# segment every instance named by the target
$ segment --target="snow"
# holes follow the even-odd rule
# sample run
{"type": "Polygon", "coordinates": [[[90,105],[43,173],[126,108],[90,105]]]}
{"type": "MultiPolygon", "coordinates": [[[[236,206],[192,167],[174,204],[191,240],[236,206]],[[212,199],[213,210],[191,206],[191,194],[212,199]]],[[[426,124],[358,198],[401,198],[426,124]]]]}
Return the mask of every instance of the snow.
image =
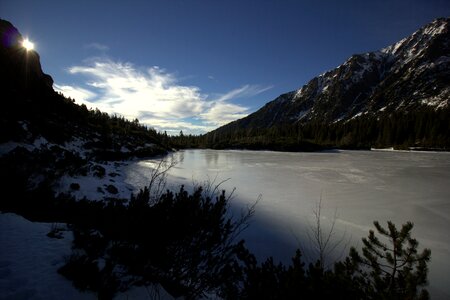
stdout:
{"type": "MultiPolygon", "coordinates": [[[[76,289],[69,280],[57,273],[58,269],[64,265],[66,256],[70,255],[73,236],[71,232],[66,230],[66,224],[58,224],[58,228],[63,228],[63,239],[51,238],[47,236],[54,224],[31,222],[22,217],[12,213],[0,213],[0,300],[18,300],[23,299],[46,300],[59,299],[71,300],[81,299],[85,300],[98,299],[93,292],[82,292],[76,289]]],[[[115,300],[136,299],[174,299],[159,284],[152,287],[134,287],[127,291],[116,295],[115,300]]]]}
{"type": "Polygon", "coordinates": [[[424,34],[428,35],[431,37],[436,36],[434,35],[438,35],[442,33],[443,33],[446,27],[446,23],[444,22],[438,27],[436,27],[437,24],[434,24],[438,22],[434,22],[432,23],[434,26],[429,26],[424,30],[424,34]]]}
{"type": "Polygon", "coordinates": [[[376,51],[371,53],[373,54],[373,55],[375,59],[380,61],[381,60],[385,57],[386,57],[385,53],[384,53],[381,51],[376,51]]]}
{"type": "MultiPolygon", "coordinates": [[[[31,152],[32,151],[37,149],[48,148],[53,145],[55,145],[48,142],[44,137],[40,136],[38,136],[34,141],[30,143],[18,142],[14,142],[10,141],[5,143],[0,144],[0,156],[6,155],[7,154],[12,151],[18,147],[22,147],[26,149],[31,152]]],[[[22,125],[26,127],[26,123],[22,125]]]]}
{"type": "Polygon", "coordinates": [[[422,104],[430,106],[436,107],[436,109],[444,108],[444,107],[448,106],[448,97],[445,101],[442,97],[438,96],[433,96],[435,97],[430,97],[421,99],[420,102],[422,104]]]}
{"type": "Polygon", "coordinates": [[[317,76],[318,84],[317,90],[318,94],[327,92],[328,89],[331,83],[331,79],[326,75],[329,75],[329,72],[325,73],[327,74],[323,74],[318,77],[317,76]]]}
{"type": "Polygon", "coordinates": [[[81,158],[86,159],[90,151],[83,147],[86,143],[86,140],[78,137],[74,137],[71,141],[65,143],[63,147],[62,148],[68,151],[75,153],[77,153],[81,158]]]}
{"type": "Polygon", "coordinates": [[[395,55],[396,54],[400,47],[402,47],[405,42],[406,42],[408,38],[403,38],[403,39],[396,43],[385,48],[381,49],[382,54],[383,53],[395,55]]]}
{"type": "Polygon", "coordinates": [[[293,101],[295,101],[295,99],[301,97],[301,96],[303,92],[303,88],[305,87],[303,87],[299,89],[295,94],[293,98],[293,101]]]}
{"type": "Polygon", "coordinates": [[[81,293],[72,286],[71,282],[57,273],[57,269],[64,265],[64,257],[70,254],[73,237],[71,232],[65,232],[62,239],[51,238],[46,235],[51,229],[52,224],[46,223],[33,223],[17,215],[9,213],[1,213],[0,219],[0,299],[44,299],[48,300],[55,299],[96,299],[95,294],[81,293]]]}
{"type": "MultiPolygon", "coordinates": [[[[435,107],[435,109],[439,109],[447,107],[449,105],[450,97],[450,87],[444,87],[435,95],[426,97],[425,93],[418,94],[420,93],[414,93],[418,100],[418,102],[424,105],[435,107]]],[[[438,89],[435,85],[434,90],[438,89]]]]}
{"type": "MultiPolygon", "coordinates": [[[[89,163],[90,170],[86,176],[78,175],[73,176],[66,174],[59,179],[56,184],[56,193],[70,193],[77,199],[102,200],[111,197],[115,197],[123,199],[129,199],[132,192],[138,192],[135,187],[127,183],[123,179],[124,175],[122,169],[127,162],[111,162],[107,163],[89,163]],[[105,168],[105,175],[101,178],[94,175],[95,171],[94,166],[105,168]],[[109,193],[106,188],[111,185],[117,188],[118,194],[109,193]],[[74,183],[80,184],[80,190],[75,190],[71,189],[70,185],[74,183]]],[[[52,146],[56,146],[78,155],[85,160],[88,156],[90,151],[83,148],[87,140],[77,137],[67,142],[62,146],[48,142],[44,137],[38,136],[35,140],[29,143],[9,142],[0,144],[0,157],[9,153],[18,147],[23,147],[29,151],[38,150],[49,150],[52,146]]],[[[151,147],[155,144],[147,143],[144,146],[135,148],[151,147]]],[[[122,146],[122,152],[129,152],[129,150],[122,146]]],[[[39,178],[34,178],[37,184],[39,178]]],[[[21,125],[26,127],[26,123],[21,125]]]]}
{"type": "Polygon", "coordinates": [[[333,120],[333,123],[337,123],[341,121],[346,117],[346,113],[343,113],[341,114],[336,118],[333,120]]]}
{"type": "Polygon", "coordinates": [[[120,152],[125,153],[129,153],[130,151],[126,146],[122,146],[120,152]]]}
{"type": "Polygon", "coordinates": [[[363,112],[358,112],[358,113],[354,115],[351,119],[353,119],[357,118],[363,114],[363,112]]]}
{"type": "Polygon", "coordinates": [[[34,142],[33,143],[34,147],[37,148],[42,148],[44,146],[48,145],[49,143],[44,137],[40,136],[41,137],[36,138],[34,142]]]}
{"type": "Polygon", "coordinates": [[[369,150],[374,151],[396,151],[393,147],[390,147],[386,148],[372,148],[369,150]]]}
{"type": "Polygon", "coordinates": [[[395,56],[403,55],[402,56],[403,59],[398,63],[401,65],[407,63],[413,59],[413,58],[422,54],[424,50],[424,46],[428,44],[427,42],[435,36],[444,33],[446,28],[446,22],[441,22],[440,20],[436,20],[426,27],[422,28],[415,32],[409,37],[407,37],[394,44],[382,49],[381,52],[387,54],[395,56]],[[407,44],[408,51],[405,53],[398,50],[407,44]]]}
{"type": "MultiPolygon", "coordinates": [[[[0,156],[6,155],[7,154],[12,151],[18,147],[22,147],[31,152],[32,151],[36,149],[40,149],[44,147],[48,147],[50,145],[48,141],[43,137],[39,135],[32,143],[16,142],[10,141],[5,143],[1,143],[0,146],[0,156]]],[[[25,123],[21,125],[25,128],[28,126],[25,123]]]]}
{"type": "Polygon", "coordinates": [[[309,114],[310,110],[311,109],[306,109],[308,110],[301,110],[298,114],[296,118],[297,120],[301,120],[307,116],[309,114]]]}
{"type": "Polygon", "coordinates": [[[129,200],[132,192],[137,192],[137,187],[125,182],[124,177],[124,172],[123,170],[129,162],[110,162],[102,164],[98,163],[91,165],[90,172],[85,176],[80,175],[72,176],[66,174],[60,178],[56,191],[60,193],[68,192],[76,198],[74,199],[82,199],[86,197],[89,200],[97,201],[112,197],[129,200]],[[105,169],[105,174],[102,178],[94,175],[95,172],[94,167],[101,167],[105,169]],[[106,189],[110,184],[117,188],[118,192],[117,194],[111,194],[106,189]],[[75,190],[71,189],[70,185],[74,183],[80,184],[80,190],[75,190]]]}

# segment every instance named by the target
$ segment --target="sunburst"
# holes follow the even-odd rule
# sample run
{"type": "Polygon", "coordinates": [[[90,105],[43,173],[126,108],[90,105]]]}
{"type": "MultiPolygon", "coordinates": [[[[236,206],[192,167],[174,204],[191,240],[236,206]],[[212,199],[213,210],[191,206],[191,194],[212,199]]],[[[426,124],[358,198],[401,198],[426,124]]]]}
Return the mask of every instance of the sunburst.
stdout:
{"type": "Polygon", "coordinates": [[[30,51],[34,49],[34,43],[33,43],[27,38],[22,41],[22,46],[28,51],[30,51]]]}

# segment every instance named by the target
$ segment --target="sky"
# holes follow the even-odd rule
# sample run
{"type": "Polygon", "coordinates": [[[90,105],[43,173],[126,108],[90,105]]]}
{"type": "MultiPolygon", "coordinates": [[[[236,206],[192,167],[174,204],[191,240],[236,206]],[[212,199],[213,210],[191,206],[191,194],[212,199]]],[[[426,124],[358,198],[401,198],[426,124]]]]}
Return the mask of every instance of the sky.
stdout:
{"type": "Polygon", "coordinates": [[[381,0],[377,1],[345,0],[338,1],[324,0],[303,1],[283,0],[236,1],[192,0],[102,1],[0,0],[0,18],[10,21],[23,35],[31,40],[40,56],[43,70],[53,77],[55,89],[74,99],[78,103],[132,119],[138,118],[141,123],[170,134],[186,133],[200,134],[252,113],[281,94],[298,89],[314,77],[341,64],[352,55],[381,49],[402,39],[436,18],[450,16],[450,0],[381,0]]]}

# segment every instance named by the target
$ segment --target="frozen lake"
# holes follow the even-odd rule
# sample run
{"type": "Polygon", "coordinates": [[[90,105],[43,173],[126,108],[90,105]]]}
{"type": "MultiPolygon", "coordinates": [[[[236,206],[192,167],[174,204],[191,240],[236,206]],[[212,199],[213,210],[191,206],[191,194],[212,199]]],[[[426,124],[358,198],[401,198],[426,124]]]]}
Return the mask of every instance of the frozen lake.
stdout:
{"type": "MultiPolygon", "coordinates": [[[[374,229],[372,221],[377,220],[383,225],[390,219],[399,226],[407,221],[414,222],[413,237],[418,239],[421,248],[427,247],[432,250],[430,269],[430,291],[433,299],[450,299],[450,233],[450,153],[387,152],[379,151],[336,151],[313,153],[294,153],[258,151],[204,150],[187,150],[174,153],[173,157],[178,163],[170,172],[169,185],[176,186],[182,183],[190,187],[193,181],[198,182],[217,177],[217,181],[228,179],[222,186],[227,192],[236,187],[231,210],[236,211],[253,203],[262,196],[256,207],[256,212],[251,225],[243,234],[246,244],[260,259],[271,255],[277,260],[288,263],[296,248],[301,247],[307,257],[314,258],[314,252],[309,246],[307,233],[314,221],[313,212],[319,200],[322,199],[322,221],[325,228],[335,218],[335,240],[343,239],[353,246],[361,245],[360,238],[368,235],[369,229],[374,229]]],[[[127,173],[127,181],[135,186],[145,186],[152,161],[140,161],[129,165],[127,173]]],[[[338,255],[344,249],[340,248],[333,255],[338,255]]]]}

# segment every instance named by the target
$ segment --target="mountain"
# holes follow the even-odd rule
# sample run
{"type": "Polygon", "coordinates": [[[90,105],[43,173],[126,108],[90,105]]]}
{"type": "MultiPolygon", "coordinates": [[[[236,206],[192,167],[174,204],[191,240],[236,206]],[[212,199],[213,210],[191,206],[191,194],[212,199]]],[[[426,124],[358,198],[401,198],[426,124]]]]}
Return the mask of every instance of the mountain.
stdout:
{"type": "MultiPolygon", "coordinates": [[[[105,197],[117,194],[117,187],[109,187],[119,172],[115,171],[113,162],[135,157],[147,157],[168,153],[167,137],[141,124],[137,120],[129,121],[119,116],[111,116],[98,110],[90,110],[84,105],[77,105],[72,99],[67,98],[53,90],[53,79],[42,71],[39,55],[36,51],[25,49],[22,45],[23,38],[19,32],[10,22],[0,19],[0,90],[2,101],[0,112],[0,186],[5,200],[0,201],[0,210],[5,209],[8,204],[6,200],[12,201],[32,190],[43,188],[50,193],[54,191],[65,192],[73,182],[72,192],[79,190],[80,182],[75,181],[75,177],[85,176],[105,179],[107,185],[94,186],[94,191],[98,190],[100,196],[105,197]],[[60,181],[65,178],[67,183],[60,181]]],[[[86,187],[95,181],[85,177],[86,187]]]]}
{"type": "Polygon", "coordinates": [[[0,57],[0,61],[2,68],[0,72],[0,84],[5,88],[4,92],[8,93],[31,92],[38,92],[44,90],[52,90],[53,80],[49,75],[45,74],[42,70],[38,53],[34,51],[28,51],[21,46],[23,38],[19,32],[10,22],[0,19],[0,34],[1,38],[0,57]]]}
{"type": "Polygon", "coordinates": [[[107,159],[111,157],[142,155],[136,151],[158,154],[165,152],[167,147],[162,144],[164,136],[159,134],[153,129],[139,124],[138,120],[128,121],[118,116],[110,116],[97,110],[88,110],[86,106],[75,104],[73,99],[67,98],[53,90],[53,79],[43,72],[38,53],[32,50],[26,50],[22,45],[23,38],[17,29],[9,22],[0,19],[0,35],[1,39],[0,52],[0,87],[2,95],[2,108],[0,112],[0,143],[10,142],[32,144],[37,139],[44,139],[49,142],[62,146],[75,142],[89,152],[89,157],[107,159]]]}
{"type": "MultiPolygon", "coordinates": [[[[440,18],[423,27],[408,37],[390,46],[378,51],[354,55],[341,65],[312,79],[300,89],[283,94],[257,111],[242,119],[233,122],[208,133],[206,138],[211,146],[213,140],[220,140],[223,145],[229,144],[226,140],[238,136],[255,137],[254,133],[266,135],[265,130],[271,128],[275,129],[284,126],[307,127],[313,124],[324,126],[336,126],[336,124],[346,124],[357,119],[383,119],[389,116],[412,114],[425,111],[429,113],[448,110],[450,95],[450,47],[449,18],[440,18]]],[[[330,141],[329,146],[340,146],[330,141]]],[[[312,138],[317,141],[317,136],[312,138]]]]}

